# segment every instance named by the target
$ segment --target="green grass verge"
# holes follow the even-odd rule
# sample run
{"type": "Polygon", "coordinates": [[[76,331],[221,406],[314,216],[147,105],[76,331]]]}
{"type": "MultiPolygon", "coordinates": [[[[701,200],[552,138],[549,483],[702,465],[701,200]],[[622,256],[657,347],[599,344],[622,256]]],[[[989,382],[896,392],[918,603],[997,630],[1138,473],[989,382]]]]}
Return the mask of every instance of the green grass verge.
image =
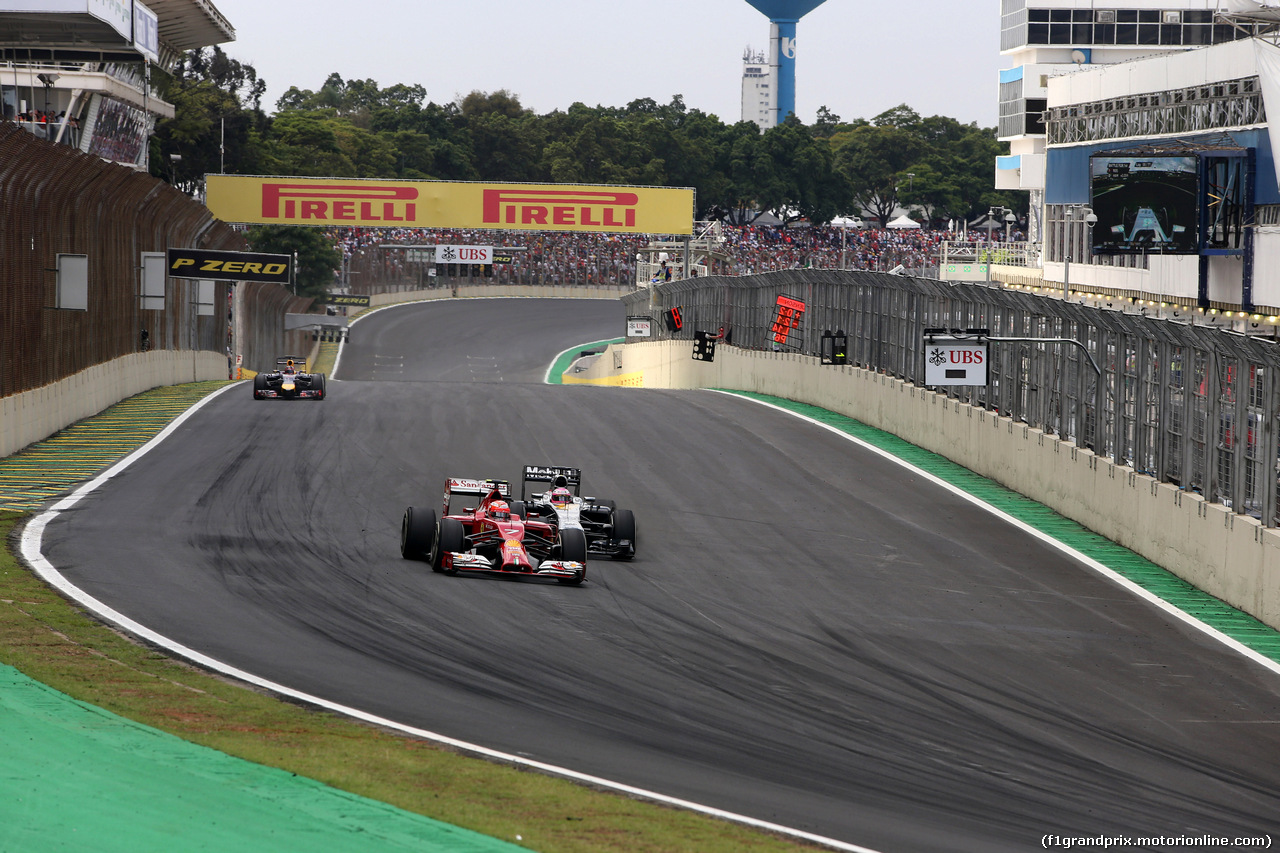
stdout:
{"type": "Polygon", "coordinates": [[[446,748],[285,701],[209,674],[136,642],[101,623],[59,595],[20,563],[16,556],[16,532],[26,514],[0,510],[0,532],[9,546],[0,550],[0,661],[74,698],[231,755],[305,776],[349,792],[498,838],[540,839],[535,848],[550,853],[598,853],[648,851],[698,851],[702,853],[797,851],[813,847],[712,818],[575,784],[569,781],[459,754],[446,748]]]}

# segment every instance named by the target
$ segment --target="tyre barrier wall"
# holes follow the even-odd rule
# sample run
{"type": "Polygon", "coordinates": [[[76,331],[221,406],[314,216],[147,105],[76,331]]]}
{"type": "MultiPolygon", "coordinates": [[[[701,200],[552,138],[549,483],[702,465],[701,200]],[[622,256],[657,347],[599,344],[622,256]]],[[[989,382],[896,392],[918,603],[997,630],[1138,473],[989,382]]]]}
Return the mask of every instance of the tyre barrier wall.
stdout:
{"type": "Polygon", "coordinates": [[[815,405],[896,435],[916,445],[936,453],[1047,506],[1148,559],[1204,591],[1280,630],[1280,531],[1174,485],[1161,482],[1024,423],[876,371],[851,365],[825,366],[814,356],[742,349],[721,344],[712,363],[693,360],[690,340],[670,340],[613,345],[582,371],[564,374],[563,382],[678,389],[717,388],[757,392],[815,405]]]}
{"type": "Polygon", "coordinates": [[[285,331],[285,314],[308,313],[316,300],[295,296],[282,285],[260,282],[242,282],[235,285],[233,314],[235,325],[234,351],[243,359],[239,366],[255,372],[262,372],[274,367],[278,358],[284,355],[304,355],[310,363],[314,361],[314,352],[318,347],[308,330],[285,331]]]}
{"type": "Polygon", "coordinates": [[[211,314],[201,316],[196,309],[197,283],[176,278],[168,281],[162,310],[143,309],[140,294],[142,252],[163,252],[168,248],[245,249],[245,239],[229,226],[214,219],[206,207],[152,176],[34,137],[9,120],[0,120],[0,295],[0,398],[46,386],[98,365],[142,350],[206,350],[226,354],[228,283],[215,284],[211,314]],[[58,308],[58,255],[83,255],[87,262],[87,308],[58,308]]]}
{"type": "Polygon", "coordinates": [[[0,120],[0,453],[9,454],[125,398],[158,385],[229,377],[232,348],[245,354],[245,366],[270,365],[281,353],[311,346],[310,334],[284,332],[284,313],[307,311],[313,300],[296,298],[280,285],[215,283],[211,313],[199,314],[195,281],[169,279],[162,310],[141,307],[141,254],[174,247],[225,250],[246,250],[245,238],[226,224],[215,220],[205,206],[152,176],[34,137],[9,120],[0,120]],[[58,309],[57,272],[59,254],[85,255],[88,266],[87,310],[58,309]],[[232,293],[239,289],[239,311],[232,311],[232,293]]]}

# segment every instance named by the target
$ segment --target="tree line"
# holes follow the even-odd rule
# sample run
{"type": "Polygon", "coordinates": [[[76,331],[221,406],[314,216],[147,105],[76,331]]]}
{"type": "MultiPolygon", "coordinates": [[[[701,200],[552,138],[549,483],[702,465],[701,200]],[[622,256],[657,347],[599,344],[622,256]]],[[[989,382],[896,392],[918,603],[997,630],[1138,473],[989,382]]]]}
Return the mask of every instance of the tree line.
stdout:
{"type": "Polygon", "coordinates": [[[420,84],[397,84],[382,88],[373,80],[345,80],[333,73],[317,91],[290,87],[269,114],[260,105],[266,88],[254,69],[215,47],[191,52],[159,85],[161,96],[175,106],[175,118],[160,122],[152,142],[152,174],[193,193],[208,173],[511,182],[618,184],[694,187],[701,219],[720,217],[742,225],[767,211],[786,221],[805,219],[819,225],[839,216],[863,216],[884,225],[896,209],[907,208],[928,225],[944,228],[948,220],[974,220],[995,205],[1025,211],[1026,195],[992,190],[994,161],[1003,150],[994,130],[940,116],[922,117],[905,104],[868,119],[843,120],[823,106],[812,126],[792,117],[762,134],[753,122],[729,123],[686,104],[679,94],[663,105],[647,97],[620,107],[581,104],[539,115],[521,105],[514,92],[474,92],[447,104],[434,103],[420,84]]]}

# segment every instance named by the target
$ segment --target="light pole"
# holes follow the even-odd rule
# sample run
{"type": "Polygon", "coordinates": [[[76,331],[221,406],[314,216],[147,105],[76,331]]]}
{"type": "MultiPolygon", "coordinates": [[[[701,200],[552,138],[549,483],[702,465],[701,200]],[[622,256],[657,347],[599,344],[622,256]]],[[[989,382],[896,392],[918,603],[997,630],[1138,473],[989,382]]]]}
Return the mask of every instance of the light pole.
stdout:
{"type": "Polygon", "coordinates": [[[39,73],[36,78],[43,84],[44,90],[44,108],[43,112],[44,120],[44,138],[51,139],[49,132],[49,128],[51,123],[49,117],[49,95],[50,89],[57,80],[60,79],[60,75],[55,73],[39,73]]]}
{"type": "Polygon", "coordinates": [[[1082,220],[1088,229],[1090,236],[1093,227],[1097,221],[1097,217],[1090,206],[1082,205],[1071,205],[1066,208],[1066,216],[1064,224],[1064,242],[1065,246],[1064,259],[1064,277],[1062,295],[1064,302],[1069,298],[1069,271],[1074,243],[1074,232],[1073,223],[1082,220]]]}
{"type": "Polygon", "coordinates": [[[989,209],[988,216],[994,218],[998,215],[1002,215],[1005,226],[1005,242],[1010,242],[1010,229],[1016,220],[1016,216],[1012,210],[1006,207],[998,206],[989,209]]]}
{"type": "Polygon", "coordinates": [[[1082,222],[1089,230],[1089,234],[1093,235],[1093,225],[1097,225],[1098,217],[1088,205],[1069,205],[1066,209],[1066,219],[1062,226],[1062,237],[1067,249],[1062,256],[1062,301],[1066,301],[1070,292],[1071,276],[1071,252],[1075,245],[1075,229],[1071,227],[1071,223],[1082,222]]]}

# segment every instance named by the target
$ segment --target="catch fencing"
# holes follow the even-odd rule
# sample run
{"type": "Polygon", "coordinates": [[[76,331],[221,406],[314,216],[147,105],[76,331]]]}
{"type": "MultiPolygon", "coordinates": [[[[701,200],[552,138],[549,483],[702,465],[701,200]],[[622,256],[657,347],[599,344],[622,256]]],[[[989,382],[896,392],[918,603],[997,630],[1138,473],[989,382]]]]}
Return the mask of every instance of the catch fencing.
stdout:
{"type": "MultiPolygon", "coordinates": [[[[143,309],[140,297],[142,252],[164,252],[168,247],[244,250],[243,236],[212,217],[205,206],[153,177],[35,137],[10,120],[0,121],[0,398],[42,387],[94,366],[146,349],[203,350],[230,354],[230,283],[216,282],[211,309],[197,310],[197,282],[178,279],[169,281],[163,310],[143,309]],[[84,255],[88,264],[88,310],[57,309],[56,270],[58,254],[84,255]]],[[[245,300],[253,314],[245,320],[247,328],[257,330],[255,361],[275,357],[266,353],[271,339],[285,348],[283,311],[305,311],[312,300],[289,299],[245,300]]]]}
{"type": "Polygon", "coordinates": [[[731,345],[756,349],[782,349],[820,357],[824,332],[846,334],[848,362],[924,386],[926,329],[985,330],[990,338],[1023,338],[1029,341],[992,341],[987,385],[936,388],[954,398],[1013,418],[1149,475],[1277,527],[1277,474],[1280,451],[1276,414],[1280,398],[1280,349],[1275,340],[1092,307],[1030,293],[983,285],[864,272],[793,270],[742,278],[716,277],[673,282],[642,289],[623,298],[629,316],[650,316],[654,338],[693,339],[695,330],[726,330],[731,345]],[[803,314],[781,343],[774,340],[780,295],[804,302],[803,314]],[[684,327],[669,332],[663,317],[672,308],[680,309],[684,327]],[[1080,347],[1048,339],[1077,341],[1080,347]]]}

